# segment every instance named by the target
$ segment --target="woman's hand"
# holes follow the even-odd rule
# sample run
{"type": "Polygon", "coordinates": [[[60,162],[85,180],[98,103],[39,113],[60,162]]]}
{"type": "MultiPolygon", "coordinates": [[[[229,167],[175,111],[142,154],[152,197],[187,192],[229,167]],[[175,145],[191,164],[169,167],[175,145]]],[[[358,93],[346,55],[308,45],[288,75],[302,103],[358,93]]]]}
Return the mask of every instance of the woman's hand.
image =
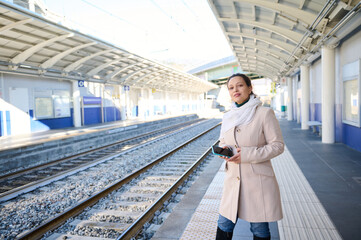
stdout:
{"type": "MultiPolygon", "coordinates": [[[[228,162],[233,162],[239,164],[241,163],[241,149],[239,148],[237,148],[237,154],[236,154],[229,158],[229,157],[218,156],[221,158],[227,161],[228,162]]],[[[223,147],[226,148],[228,147],[223,147]]]]}
{"type": "Polygon", "coordinates": [[[237,154],[234,155],[230,158],[226,158],[224,159],[228,162],[231,162],[239,164],[241,163],[241,149],[239,148],[235,149],[237,150],[237,154]]]}

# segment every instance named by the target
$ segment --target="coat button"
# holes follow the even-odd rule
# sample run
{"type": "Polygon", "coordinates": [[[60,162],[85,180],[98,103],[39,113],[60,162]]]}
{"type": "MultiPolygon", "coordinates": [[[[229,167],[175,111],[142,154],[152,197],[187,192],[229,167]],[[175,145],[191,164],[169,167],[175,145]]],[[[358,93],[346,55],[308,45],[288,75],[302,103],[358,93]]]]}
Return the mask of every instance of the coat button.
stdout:
{"type": "Polygon", "coordinates": [[[237,180],[240,180],[240,177],[237,177],[237,180]]]}
{"type": "Polygon", "coordinates": [[[240,130],[238,129],[235,131],[240,132],[240,130]]]}
{"type": "Polygon", "coordinates": [[[235,146],[236,149],[237,147],[237,145],[233,145],[235,146]]]}

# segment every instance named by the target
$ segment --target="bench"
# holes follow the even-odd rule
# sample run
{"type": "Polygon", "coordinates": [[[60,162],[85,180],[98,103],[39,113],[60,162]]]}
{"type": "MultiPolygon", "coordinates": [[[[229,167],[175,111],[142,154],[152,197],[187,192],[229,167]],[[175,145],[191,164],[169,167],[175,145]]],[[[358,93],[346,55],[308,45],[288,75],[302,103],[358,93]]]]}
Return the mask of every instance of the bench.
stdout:
{"type": "Polygon", "coordinates": [[[322,136],[322,123],[318,121],[309,121],[307,122],[308,126],[313,128],[313,132],[315,133],[317,132],[316,129],[317,125],[319,128],[319,136],[322,136]]]}

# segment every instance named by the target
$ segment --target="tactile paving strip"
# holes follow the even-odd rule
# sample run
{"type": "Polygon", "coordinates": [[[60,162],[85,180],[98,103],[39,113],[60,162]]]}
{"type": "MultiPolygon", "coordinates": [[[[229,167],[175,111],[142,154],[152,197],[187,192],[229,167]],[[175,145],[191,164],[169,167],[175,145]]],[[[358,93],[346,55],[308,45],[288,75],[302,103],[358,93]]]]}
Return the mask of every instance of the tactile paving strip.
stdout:
{"type": "Polygon", "coordinates": [[[272,160],[272,164],[280,187],[282,205],[283,209],[284,217],[281,221],[278,221],[280,240],[335,240],[342,239],[310,185],[287,148],[286,146],[283,154],[272,160]]]}
{"type": "Polygon", "coordinates": [[[192,217],[185,230],[180,240],[192,240],[196,239],[203,240],[215,239],[217,225],[219,206],[222,194],[223,184],[225,173],[223,170],[225,166],[221,165],[220,169],[212,181],[207,190],[204,196],[192,217]]]}
{"type": "MultiPolygon", "coordinates": [[[[278,224],[280,240],[337,240],[342,239],[331,220],[292,156],[286,146],[284,153],[271,161],[280,187],[282,205],[284,217],[278,224]]],[[[224,178],[225,177],[224,166],[222,165],[209,187],[204,197],[197,208],[181,238],[182,240],[205,239],[203,240],[215,239],[217,224],[219,206],[221,198],[224,178]]]]}

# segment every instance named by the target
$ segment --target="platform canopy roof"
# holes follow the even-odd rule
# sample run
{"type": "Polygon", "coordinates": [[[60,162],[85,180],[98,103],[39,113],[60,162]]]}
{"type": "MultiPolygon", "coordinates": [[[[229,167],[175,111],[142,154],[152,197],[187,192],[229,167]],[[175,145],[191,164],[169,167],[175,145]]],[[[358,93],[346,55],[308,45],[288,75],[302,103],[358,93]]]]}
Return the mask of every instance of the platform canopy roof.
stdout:
{"type": "Polygon", "coordinates": [[[79,80],[109,84],[125,85],[173,91],[182,91],[200,93],[217,87],[216,85],[199,78],[132,53],[99,39],[89,36],[48,20],[40,15],[11,3],[0,1],[0,71],[5,72],[49,77],[58,79],[79,80]]]}
{"type": "Polygon", "coordinates": [[[334,47],[344,37],[359,26],[361,21],[360,12],[360,0],[251,0],[208,0],[209,4],[221,27],[243,71],[249,71],[275,79],[294,74],[301,64],[308,64],[320,56],[320,47],[326,44],[334,47]]]}

